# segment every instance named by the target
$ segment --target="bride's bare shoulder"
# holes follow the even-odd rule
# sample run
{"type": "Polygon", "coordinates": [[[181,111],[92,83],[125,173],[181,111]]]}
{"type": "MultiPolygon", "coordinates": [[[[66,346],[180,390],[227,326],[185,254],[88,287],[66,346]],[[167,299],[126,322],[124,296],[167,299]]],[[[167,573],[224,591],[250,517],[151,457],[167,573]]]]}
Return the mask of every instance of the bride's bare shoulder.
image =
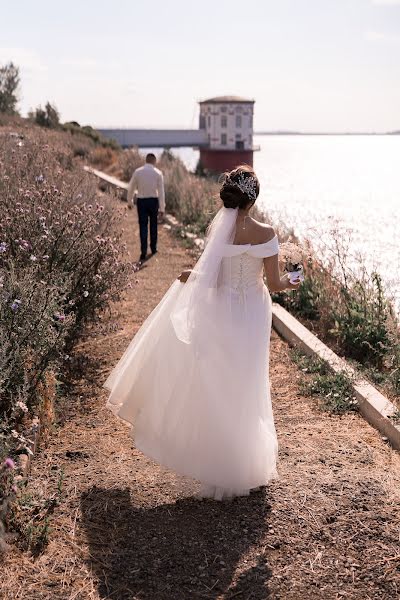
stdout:
{"type": "Polygon", "coordinates": [[[275,232],[272,226],[265,223],[260,222],[254,219],[253,220],[253,227],[254,227],[253,231],[258,243],[265,243],[271,240],[275,236],[275,232]]]}

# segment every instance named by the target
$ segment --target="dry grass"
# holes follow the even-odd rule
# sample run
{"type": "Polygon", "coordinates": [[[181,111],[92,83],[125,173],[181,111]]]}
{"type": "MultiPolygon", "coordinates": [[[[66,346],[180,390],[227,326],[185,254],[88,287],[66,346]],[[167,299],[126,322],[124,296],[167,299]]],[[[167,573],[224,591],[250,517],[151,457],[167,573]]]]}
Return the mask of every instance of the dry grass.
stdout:
{"type": "MultiPolygon", "coordinates": [[[[3,564],[1,590],[3,600],[94,600],[103,599],[132,600],[247,599],[323,600],[340,598],[390,600],[399,596],[400,457],[356,414],[334,417],[320,411],[316,402],[298,394],[298,384],[303,375],[291,361],[287,346],[274,333],[272,337],[271,371],[274,411],[280,446],[279,479],[259,493],[226,503],[193,500],[196,484],[164,470],[135,450],[127,428],[104,407],[106,393],[100,385],[151,309],[155,306],[178,273],[193,262],[192,255],[161,229],[158,255],[137,273],[137,282],[121,303],[114,305],[111,319],[102,319],[79,349],[86,366],[86,375],[79,378],[58,408],[56,431],[34,460],[28,490],[33,495],[56,497],[62,478],[61,498],[50,518],[50,539],[43,553],[35,558],[15,547],[3,564]]],[[[139,252],[135,212],[130,211],[125,232],[133,260],[139,252]]]]}

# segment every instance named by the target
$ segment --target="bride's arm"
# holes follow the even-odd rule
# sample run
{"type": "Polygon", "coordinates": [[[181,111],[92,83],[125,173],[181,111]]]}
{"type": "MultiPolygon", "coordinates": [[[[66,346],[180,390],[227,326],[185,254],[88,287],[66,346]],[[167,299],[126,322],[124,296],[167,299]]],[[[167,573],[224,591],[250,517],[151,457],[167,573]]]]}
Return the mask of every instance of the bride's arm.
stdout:
{"type": "Polygon", "coordinates": [[[274,256],[264,258],[264,269],[266,276],[268,287],[271,292],[278,292],[283,291],[287,289],[298,289],[300,282],[294,283],[290,283],[288,276],[288,274],[282,275],[280,271],[278,258],[278,254],[272,255],[274,256]]]}

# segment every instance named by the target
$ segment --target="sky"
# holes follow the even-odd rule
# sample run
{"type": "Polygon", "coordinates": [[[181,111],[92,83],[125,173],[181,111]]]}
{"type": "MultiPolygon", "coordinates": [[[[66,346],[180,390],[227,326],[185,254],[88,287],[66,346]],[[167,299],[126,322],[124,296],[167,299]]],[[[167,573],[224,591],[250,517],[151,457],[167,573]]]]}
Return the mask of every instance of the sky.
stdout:
{"type": "Polygon", "coordinates": [[[208,0],[142,0],[71,0],[67,3],[47,0],[8,2],[3,0],[0,13],[0,65],[11,60],[21,68],[21,83],[19,109],[22,114],[49,101],[57,106],[63,121],[73,120],[99,127],[198,128],[198,101],[218,95],[233,94],[255,99],[254,130],[347,131],[383,132],[400,129],[400,0],[208,0]]]}

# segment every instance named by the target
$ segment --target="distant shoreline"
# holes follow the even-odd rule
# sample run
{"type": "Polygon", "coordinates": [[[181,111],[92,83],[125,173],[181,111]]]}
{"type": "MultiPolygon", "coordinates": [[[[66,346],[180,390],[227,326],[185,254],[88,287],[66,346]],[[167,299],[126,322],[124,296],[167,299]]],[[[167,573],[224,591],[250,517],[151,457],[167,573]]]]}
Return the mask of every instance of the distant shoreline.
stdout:
{"type": "Polygon", "coordinates": [[[287,135],[310,136],[367,136],[400,135],[400,131],[386,132],[336,132],[338,133],[330,132],[309,132],[287,131],[262,131],[260,132],[254,132],[254,136],[280,135],[287,135]]]}

